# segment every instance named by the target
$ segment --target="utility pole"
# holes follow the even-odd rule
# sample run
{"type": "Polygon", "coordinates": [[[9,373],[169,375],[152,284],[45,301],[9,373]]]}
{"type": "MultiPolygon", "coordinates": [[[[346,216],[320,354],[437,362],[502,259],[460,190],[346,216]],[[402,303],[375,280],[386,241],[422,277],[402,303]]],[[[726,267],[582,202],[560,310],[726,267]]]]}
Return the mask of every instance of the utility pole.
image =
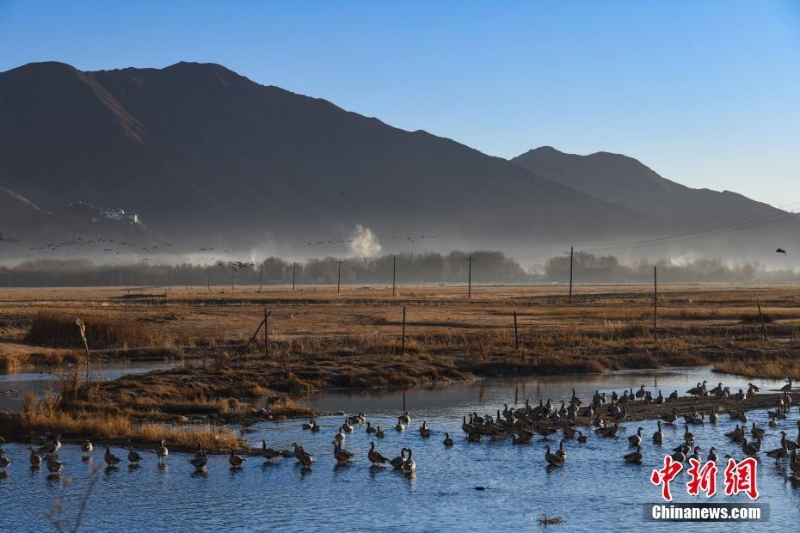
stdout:
{"type": "Polygon", "coordinates": [[[292,269],[292,289],[294,292],[295,288],[296,270],[296,262],[293,262],[292,269]]]}
{"type": "Polygon", "coordinates": [[[232,294],[235,290],[235,275],[236,271],[235,267],[232,267],[232,294]]]}
{"type": "Polygon", "coordinates": [[[341,280],[341,266],[342,262],[341,258],[338,262],[338,271],[337,290],[337,294],[341,293],[340,292],[341,280]]]}
{"type": "Polygon", "coordinates": [[[260,266],[259,273],[259,294],[262,290],[263,282],[263,262],[260,266]]]}
{"type": "Polygon", "coordinates": [[[264,332],[265,354],[265,358],[269,359],[269,347],[268,326],[268,318],[271,314],[271,311],[268,312],[265,306],[264,313],[264,332]]]}
{"type": "Polygon", "coordinates": [[[653,324],[654,340],[658,341],[657,320],[658,301],[657,286],[657,266],[654,266],[654,301],[653,324]]]}
{"type": "Polygon", "coordinates": [[[207,289],[210,294],[210,276],[211,266],[207,267],[207,289]]]}
{"type": "Polygon", "coordinates": [[[573,265],[574,249],[571,245],[569,255],[570,253],[570,260],[569,283],[569,302],[571,305],[572,301],[573,276],[573,265]]]}
{"type": "Polygon", "coordinates": [[[471,254],[468,259],[469,264],[468,265],[468,299],[471,299],[471,281],[472,277],[471,274],[472,266],[472,262],[473,260],[471,254]]]}
{"type": "Polygon", "coordinates": [[[395,254],[393,257],[393,276],[392,295],[395,296],[396,294],[396,263],[397,257],[395,254]]]}

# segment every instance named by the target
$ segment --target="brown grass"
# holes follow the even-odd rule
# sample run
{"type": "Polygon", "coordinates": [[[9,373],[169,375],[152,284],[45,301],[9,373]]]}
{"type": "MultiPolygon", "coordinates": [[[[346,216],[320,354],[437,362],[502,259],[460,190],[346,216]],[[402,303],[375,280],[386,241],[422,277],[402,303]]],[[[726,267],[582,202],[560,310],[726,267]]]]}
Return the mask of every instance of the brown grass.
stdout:
{"type": "Polygon", "coordinates": [[[7,290],[0,293],[0,367],[13,369],[33,363],[67,364],[82,361],[82,344],[73,320],[79,315],[86,323],[93,361],[178,359],[184,364],[180,369],[124,378],[105,384],[64,381],[58,407],[65,417],[89,414],[98,419],[127,420],[133,431],[144,419],[159,426],[175,422],[177,417],[203,414],[229,421],[241,421],[268,396],[280,396],[270,415],[289,416],[308,412],[286,400],[311,391],[332,388],[404,387],[488,377],[599,372],[610,370],[715,364],[719,370],[769,377],[799,376],[792,357],[800,348],[800,287],[664,286],[659,295],[658,340],[653,337],[651,288],[626,286],[576,287],[573,305],[567,304],[564,287],[474,287],[472,300],[467,300],[465,287],[406,287],[393,299],[390,286],[352,290],[344,285],[341,295],[329,287],[269,288],[259,293],[244,287],[232,295],[196,288],[173,291],[167,300],[158,295],[122,299],[120,289],[7,290]],[[264,306],[271,309],[269,359],[264,358],[263,336],[259,335],[245,359],[242,349],[263,317],[264,306]],[[405,348],[400,337],[403,305],[407,308],[405,348]],[[518,316],[520,349],[515,346],[513,312],[518,316]],[[769,339],[765,340],[757,307],[760,301],[769,339]]]}
{"type": "MultiPolygon", "coordinates": [[[[111,318],[106,316],[91,315],[81,317],[86,325],[86,335],[90,348],[115,348],[131,346],[146,346],[163,345],[167,342],[165,336],[146,323],[111,318]]],[[[83,344],[76,322],[77,315],[48,311],[43,311],[36,314],[33,320],[29,331],[25,338],[27,342],[43,346],[82,348],[83,344]]]]}

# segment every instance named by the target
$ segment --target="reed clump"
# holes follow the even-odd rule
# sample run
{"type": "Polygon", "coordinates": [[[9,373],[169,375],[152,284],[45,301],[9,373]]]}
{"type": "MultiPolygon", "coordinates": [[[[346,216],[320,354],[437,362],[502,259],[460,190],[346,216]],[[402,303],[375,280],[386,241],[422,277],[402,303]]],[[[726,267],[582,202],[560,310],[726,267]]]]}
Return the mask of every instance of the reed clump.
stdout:
{"type": "MultiPolygon", "coordinates": [[[[92,349],[105,348],[118,348],[132,346],[164,346],[168,344],[166,335],[147,323],[105,316],[96,315],[82,317],[85,324],[88,344],[92,349]]],[[[74,348],[80,348],[84,345],[76,323],[76,317],[62,312],[42,311],[34,317],[25,339],[29,343],[42,346],[74,348]]]]}

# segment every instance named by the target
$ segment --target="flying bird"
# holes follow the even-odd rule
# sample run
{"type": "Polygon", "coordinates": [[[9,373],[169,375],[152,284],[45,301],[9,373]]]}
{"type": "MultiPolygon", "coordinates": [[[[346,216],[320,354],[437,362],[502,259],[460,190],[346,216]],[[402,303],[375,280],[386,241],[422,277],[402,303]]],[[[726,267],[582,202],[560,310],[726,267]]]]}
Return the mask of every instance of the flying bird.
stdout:
{"type": "Polygon", "coordinates": [[[777,250],[776,248],[776,253],[781,253],[787,256],[787,252],[783,249],[782,248],[778,248],[777,250]]]}

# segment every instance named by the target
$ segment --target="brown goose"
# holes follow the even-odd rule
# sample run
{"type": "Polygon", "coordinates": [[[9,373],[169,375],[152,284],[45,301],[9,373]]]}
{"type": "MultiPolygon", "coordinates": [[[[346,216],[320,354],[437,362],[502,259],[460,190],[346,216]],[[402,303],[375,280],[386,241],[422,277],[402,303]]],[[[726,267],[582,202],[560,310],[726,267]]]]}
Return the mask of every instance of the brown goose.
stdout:
{"type": "Polygon", "coordinates": [[[422,437],[428,437],[432,434],[430,430],[427,426],[427,422],[423,420],[423,423],[419,430],[422,437]]]}
{"type": "Polygon", "coordinates": [[[754,457],[760,449],[760,439],[756,436],[756,443],[748,443],[746,437],[742,445],[742,449],[743,453],[744,453],[750,457],[754,457]]]}
{"type": "Polygon", "coordinates": [[[546,461],[549,466],[558,467],[563,466],[564,462],[562,459],[555,454],[551,453],[551,449],[548,444],[545,449],[546,449],[545,458],[546,461]]]}
{"type": "Polygon", "coordinates": [[[262,455],[266,460],[268,462],[272,462],[273,459],[277,457],[282,456],[281,452],[272,448],[266,446],[266,442],[262,439],[262,446],[261,451],[262,455]]]}
{"type": "Polygon", "coordinates": [[[678,419],[677,410],[678,409],[674,408],[671,414],[664,415],[660,417],[664,422],[671,425],[672,424],[678,419]]]}
{"type": "Polygon", "coordinates": [[[334,445],[334,457],[336,460],[338,466],[346,466],[353,457],[352,453],[342,448],[340,443],[336,441],[331,441],[334,445]]]}
{"type": "Polygon", "coordinates": [[[640,425],[637,430],[637,435],[632,435],[628,437],[629,446],[636,447],[640,445],[642,441],[642,433],[643,429],[640,425]]]}
{"type": "Polygon", "coordinates": [[[385,438],[385,432],[382,430],[380,426],[378,426],[375,434],[377,438],[385,438]]]}
{"type": "Polygon", "coordinates": [[[710,461],[716,463],[718,459],[718,457],[716,453],[716,449],[715,447],[711,447],[709,451],[708,457],[708,461],[710,461]]]}
{"type": "Polygon", "coordinates": [[[30,463],[32,468],[40,468],[42,464],[42,457],[36,454],[34,449],[31,447],[29,447],[30,452],[30,463]]]}
{"type": "Polygon", "coordinates": [[[554,453],[563,461],[561,462],[565,462],[567,458],[567,454],[565,450],[563,448],[564,443],[564,439],[561,439],[559,449],[554,453]]]}
{"type": "Polygon", "coordinates": [[[416,468],[416,464],[412,456],[413,452],[411,448],[407,448],[408,456],[403,463],[400,468],[403,473],[407,475],[411,475],[415,472],[416,468]]]}
{"type": "Polygon", "coordinates": [[[140,454],[136,451],[134,450],[132,445],[129,445],[127,458],[131,465],[136,465],[140,462],[141,458],[140,454]]]}
{"type": "Polygon", "coordinates": [[[387,458],[375,450],[375,442],[370,442],[370,448],[367,455],[370,462],[371,462],[372,466],[376,466],[378,464],[384,464],[390,462],[387,458]]]}
{"type": "Polygon", "coordinates": [[[664,437],[664,435],[661,424],[661,420],[657,422],[658,426],[658,430],[653,434],[653,442],[659,444],[663,443],[664,437]]]}
{"type": "Polygon", "coordinates": [[[622,457],[626,462],[631,463],[639,464],[642,460],[642,449],[640,445],[636,445],[636,451],[627,454],[622,457]]]}
{"type": "Polygon", "coordinates": [[[450,437],[449,433],[445,433],[445,438],[443,441],[444,446],[449,447],[453,446],[454,442],[452,438],[450,437]]]}
{"type": "Polygon", "coordinates": [[[202,470],[206,467],[207,463],[207,458],[205,450],[204,451],[198,441],[198,448],[193,459],[188,462],[193,465],[197,470],[202,470]]]}
{"type": "Polygon", "coordinates": [[[406,460],[405,455],[405,454],[407,450],[404,446],[401,450],[401,452],[400,456],[396,457],[390,461],[390,464],[396,469],[400,469],[405,461],[406,460]]]}
{"type": "Polygon", "coordinates": [[[156,451],[157,455],[159,458],[159,462],[163,464],[168,456],[170,452],[166,446],[165,440],[161,440],[161,445],[156,451]]]}
{"type": "Polygon", "coordinates": [[[244,461],[242,457],[235,454],[235,451],[232,447],[228,460],[230,465],[232,469],[241,469],[244,461]]]}
{"type": "Polygon", "coordinates": [[[121,460],[113,454],[107,445],[104,456],[104,460],[106,464],[110,467],[117,465],[121,460]]]}
{"type": "Polygon", "coordinates": [[[54,474],[60,473],[63,467],[62,463],[54,457],[53,453],[48,453],[46,457],[46,462],[48,471],[54,474]]]}

